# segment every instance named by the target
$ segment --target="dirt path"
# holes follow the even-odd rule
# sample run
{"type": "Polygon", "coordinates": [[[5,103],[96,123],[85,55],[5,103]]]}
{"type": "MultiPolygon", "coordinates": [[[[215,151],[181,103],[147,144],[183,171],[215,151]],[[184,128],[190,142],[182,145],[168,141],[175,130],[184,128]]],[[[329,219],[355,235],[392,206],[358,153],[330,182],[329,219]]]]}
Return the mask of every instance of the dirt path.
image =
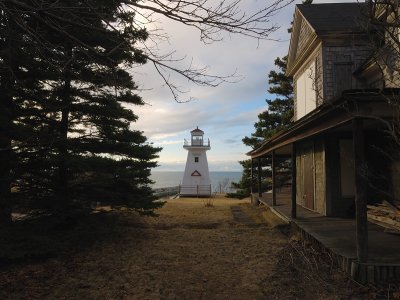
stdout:
{"type": "MultiPolygon", "coordinates": [[[[302,255],[289,252],[290,243],[286,235],[266,224],[261,211],[253,209],[243,201],[220,198],[215,200],[212,207],[206,207],[201,199],[170,200],[160,211],[158,218],[141,217],[121,213],[98,215],[63,232],[58,231],[42,233],[38,228],[32,235],[12,239],[15,247],[9,250],[16,257],[0,269],[0,299],[279,299],[353,299],[354,291],[341,277],[334,280],[330,277],[321,281],[319,271],[310,269],[297,262],[302,255]],[[27,252],[36,254],[26,261],[27,252]],[[339,280],[342,285],[334,284],[339,280]]],[[[361,295],[359,299],[367,299],[361,295]]]]}
{"type": "MultiPolygon", "coordinates": [[[[147,249],[146,258],[138,262],[133,263],[129,268],[136,274],[134,281],[138,283],[134,296],[140,299],[255,299],[264,297],[259,278],[264,278],[266,270],[272,269],[273,262],[268,257],[275,257],[285,244],[285,238],[275,231],[268,228],[263,224],[258,224],[247,216],[240,208],[239,202],[234,200],[216,200],[213,207],[205,207],[201,200],[185,200],[170,201],[160,212],[160,217],[146,223],[151,227],[147,231],[150,237],[143,246],[147,249]]],[[[135,251],[134,257],[140,254],[135,251]]]]}

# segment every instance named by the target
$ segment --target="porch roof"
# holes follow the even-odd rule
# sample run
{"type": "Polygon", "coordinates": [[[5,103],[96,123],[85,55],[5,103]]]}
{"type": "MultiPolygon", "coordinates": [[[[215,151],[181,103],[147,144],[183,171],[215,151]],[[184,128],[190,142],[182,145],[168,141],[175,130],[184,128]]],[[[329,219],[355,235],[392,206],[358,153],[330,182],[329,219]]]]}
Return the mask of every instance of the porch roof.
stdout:
{"type": "Polygon", "coordinates": [[[344,91],[342,96],[331,102],[327,102],[321,105],[311,112],[295,122],[288,128],[272,137],[257,148],[247,153],[248,156],[255,158],[263,156],[275,150],[280,149],[294,142],[322,133],[345,124],[356,118],[368,118],[372,119],[383,118],[393,118],[396,112],[390,107],[389,100],[395,98],[398,100],[400,94],[398,89],[390,89],[382,91],[376,90],[352,90],[344,91]]]}

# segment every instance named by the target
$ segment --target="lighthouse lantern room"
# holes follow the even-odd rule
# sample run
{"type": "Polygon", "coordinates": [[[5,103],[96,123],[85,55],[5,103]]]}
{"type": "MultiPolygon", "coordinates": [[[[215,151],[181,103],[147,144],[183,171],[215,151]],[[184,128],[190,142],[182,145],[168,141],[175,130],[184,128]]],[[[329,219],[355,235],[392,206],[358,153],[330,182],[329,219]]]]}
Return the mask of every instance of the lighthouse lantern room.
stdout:
{"type": "Polygon", "coordinates": [[[185,138],[183,148],[188,150],[187,158],[184,175],[180,189],[180,196],[187,197],[189,196],[206,197],[211,195],[211,184],[206,151],[211,149],[210,144],[210,140],[204,141],[204,132],[197,127],[197,128],[191,131],[191,138],[189,143],[185,138]]]}

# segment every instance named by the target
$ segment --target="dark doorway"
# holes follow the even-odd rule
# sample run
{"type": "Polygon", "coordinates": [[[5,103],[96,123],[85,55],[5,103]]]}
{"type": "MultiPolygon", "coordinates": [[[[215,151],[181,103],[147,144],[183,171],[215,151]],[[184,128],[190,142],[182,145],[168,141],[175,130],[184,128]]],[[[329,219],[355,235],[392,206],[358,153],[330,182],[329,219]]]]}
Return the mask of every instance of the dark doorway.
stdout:
{"type": "Polygon", "coordinates": [[[314,167],[313,148],[311,144],[303,148],[303,179],[304,203],[305,207],[309,209],[314,210],[314,167]]]}

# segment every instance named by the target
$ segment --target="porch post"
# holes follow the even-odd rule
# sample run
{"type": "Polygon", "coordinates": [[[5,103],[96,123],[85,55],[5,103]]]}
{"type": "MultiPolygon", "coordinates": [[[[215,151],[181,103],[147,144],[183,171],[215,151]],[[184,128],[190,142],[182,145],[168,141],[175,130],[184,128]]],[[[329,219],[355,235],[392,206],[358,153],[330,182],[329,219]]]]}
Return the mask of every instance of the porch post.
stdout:
{"type": "Polygon", "coordinates": [[[296,180],[296,146],[294,141],[292,144],[292,180],[291,199],[291,218],[296,220],[297,216],[296,197],[296,185],[297,187],[296,180]]]}
{"type": "Polygon", "coordinates": [[[262,196],[261,179],[261,157],[258,157],[258,193],[260,199],[262,196]]]}
{"type": "Polygon", "coordinates": [[[365,163],[364,144],[363,119],[355,118],[353,121],[353,144],[354,154],[355,176],[355,195],[356,217],[356,231],[357,253],[358,262],[366,262],[368,258],[368,236],[367,213],[367,183],[365,163]]]}
{"type": "Polygon", "coordinates": [[[250,174],[251,178],[250,185],[251,185],[250,188],[251,196],[254,192],[254,187],[253,183],[254,177],[254,169],[253,158],[251,158],[251,165],[250,174]]]}
{"type": "Polygon", "coordinates": [[[272,205],[275,206],[276,206],[276,159],[275,150],[273,150],[272,153],[272,205]]]}

